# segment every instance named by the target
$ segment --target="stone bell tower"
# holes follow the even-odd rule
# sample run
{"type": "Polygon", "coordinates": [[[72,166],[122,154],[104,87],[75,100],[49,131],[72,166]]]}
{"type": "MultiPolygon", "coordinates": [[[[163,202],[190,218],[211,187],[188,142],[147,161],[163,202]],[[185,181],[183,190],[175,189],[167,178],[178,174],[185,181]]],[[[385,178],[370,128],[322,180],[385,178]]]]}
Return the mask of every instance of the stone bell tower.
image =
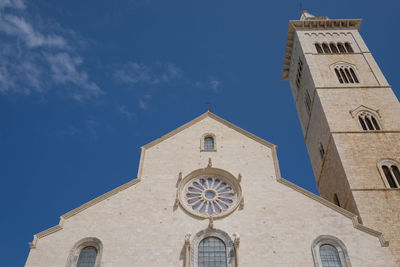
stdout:
{"type": "Polygon", "coordinates": [[[330,19],[326,17],[316,17],[304,11],[300,19],[289,22],[282,78],[289,81],[294,98],[317,184],[321,196],[341,207],[358,215],[361,223],[383,233],[389,242],[389,247],[400,265],[400,106],[399,102],[363,40],[359,32],[361,19],[330,19]]]}

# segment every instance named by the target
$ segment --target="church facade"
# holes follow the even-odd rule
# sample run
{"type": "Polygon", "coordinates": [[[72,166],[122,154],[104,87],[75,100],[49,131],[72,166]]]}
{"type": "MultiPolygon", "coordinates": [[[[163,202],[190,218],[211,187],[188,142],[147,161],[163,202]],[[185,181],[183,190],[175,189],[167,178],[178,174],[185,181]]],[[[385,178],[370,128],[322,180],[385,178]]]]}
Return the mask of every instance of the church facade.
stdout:
{"type": "MultiPolygon", "coordinates": [[[[314,51],[308,56],[303,47],[308,40],[305,34],[309,31],[328,31],[323,25],[327,20],[333,25],[331,31],[341,27],[351,33],[343,43],[349,42],[356,50],[358,25],[342,23],[334,26],[333,20],[312,17],[307,13],[303,13],[301,21],[290,21],[283,79],[290,79],[304,132],[314,136],[306,140],[315,173],[326,171],[326,175],[316,175],[321,197],[315,195],[281,178],[276,150],[276,146],[224,120],[211,112],[207,112],[164,136],[142,147],[137,178],[61,216],[59,225],[34,235],[26,267],[53,266],[82,267],[127,266],[239,267],[284,266],[354,266],[399,266],[391,242],[397,238],[375,219],[380,215],[370,214],[383,207],[381,196],[370,188],[376,205],[369,211],[359,207],[368,198],[358,198],[350,182],[342,184],[342,179],[349,179],[345,170],[342,174],[344,155],[329,154],[341,150],[339,146],[328,145],[330,141],[316,139],[334,134],[323,128],[327,123],[323,104],[318,113],[313,108],[306,114],[318,117],[321,121],[305,123],[303,111],[305,100],[297,101],[297,91],[305,87],[318,91],[313,74],[312,64],[324,64],[308,59],[319,51],[314,51]],[[298,23],[312,25],[298,34],[298,23]],[[325,167],[316,159],[318,154],[327,158],[325,167]],[[315,155],[313,141],[324,144],[323,151],[319,146],[315,155]],[[299,78],[299,65],[302,69],[299,78]]],[[[366,67],[347,59],[341,59],[336,62],[346,62],[347,66],[353,67],[359,81],[368,80],[358,70],[366,67]]],[[[391,189],[392,181],[385,176],[388,172],[382,171],[385,190],[376,191],[399,196],[399,190],[391,189]]],[[[380,129],[386,129],[385,122],[382,118],[385,114],[382,108],[375,120],[380,129]]],[[[365,132],[357,115],[375,125],[372,118],[354,113],[361,128],[353,131],[365,132]]],[[[363,103],[368,111],[381,108],[382,104],[363,103]]],[[[389,167],[395,186],[398,181],[392,162],[389,167]]],[[[316,92],[309,104],[313,107],[317,102],[316,92]]],[[[393,211],[392,216],[398,218],[400,213],[393,211]]],[[[387,156],[393,163],[397,159],[393,156],[387,156]]],[[[371,134],[382,134],[373,129],[371,134]]],[[[365,108],[360,108],[353,112],[361,112],[365,108]]],[[[396,102],[393,92],[391,101],[396,102]]]]}

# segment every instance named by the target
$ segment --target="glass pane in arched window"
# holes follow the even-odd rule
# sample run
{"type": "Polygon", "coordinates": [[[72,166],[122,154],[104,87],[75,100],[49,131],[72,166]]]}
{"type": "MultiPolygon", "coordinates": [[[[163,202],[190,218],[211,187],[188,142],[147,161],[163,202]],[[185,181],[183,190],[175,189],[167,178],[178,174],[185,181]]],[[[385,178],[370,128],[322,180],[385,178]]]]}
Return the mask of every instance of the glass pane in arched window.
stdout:
{"type": "Polygon", "coordinates": [[[384,165],[383,164],[382,169],[385,175],[390,187],[393,188],[397,188],[397,185],[396,185],[392,175],[390,171],[389,167],[388,167],[384,165]]]}
{"type": "Polygon", "coordinates": [[[397,166],[393,165],[391,166],[392,170],[392,171],[399,185],[400,185],[400,172],[397,166]]]}
{"type": "Polygon", "coordinates": [[[199,245],[198,250],[198,267],[227,267],[226,250],[225,245],[223,241],[215,237],[209,237],[202,240],[199,245]]]}
{"type": "Polygon", "coordinates": [[[335,68],[335,72],[340,83],[343,83],[343,80],[338,70],[338,69],[335,68]]]}
{"type": "Polygon", "coordinates": [[[361,125],[363,129],[363,130],[367,130],[367,129],[366,125],[362,117],[359,116],[359,120],[361,125]]]}
{"type": "Polygon", "coordinates": [[[379,124],[378,123],[374,116],[371,116],[371,120],[375,128],[375,130],[380,130],[379,124]]]}
{"type": "Polygon", "coordinates": [[[322,264],[323,267],[342,267],[338,251],[334,246],[330,245],[322,245],[320,248],[320,256],[322,264]]]}
{"type": "Polygon", "coordinates": [[[80,253],[77,264],[77,267],[94,267],[95,265],[97,254],[97,250],[96,248],[92,246],[88,246],[88,247],[83,248],[80,253]]]}
{"type": "Polygon", "coordinates": [[[204,149],[207,150],[213,150],[214,148],[214,139],[211,137],[206,137],[204,140],[204,149]]]}

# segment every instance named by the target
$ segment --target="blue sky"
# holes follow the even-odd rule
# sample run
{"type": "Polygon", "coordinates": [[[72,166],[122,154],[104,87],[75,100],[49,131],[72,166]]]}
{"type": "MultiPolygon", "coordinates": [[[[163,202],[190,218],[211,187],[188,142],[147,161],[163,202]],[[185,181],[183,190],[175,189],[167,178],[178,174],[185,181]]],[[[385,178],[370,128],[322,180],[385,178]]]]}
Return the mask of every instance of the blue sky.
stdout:
{"type": "MultiPolygon", "coordinates": [[[[277,145],[282,176],[316,194],[315,183],[288,83],[281,79],[285,42],[289,19],[298,19],[300,14],[299,1],[178,0],[50,1],[0,0],[0,178],[2,218],[0,222],[3,240],[0,244],[3,266],[22,266],[29,252],[28,244],[34,234],[58,224],[60,215],[136,177],[140,147],[193,119],[207,110],[206,102],[211,102],[212,111],[227,120],[277,145]]],[[[302,0],[302,6],[312,14],[334,18],[363,18],[361,33],[396,94],[399,96],[398,53],[400,18],[398,1],[324,1],[302,0]]]]}

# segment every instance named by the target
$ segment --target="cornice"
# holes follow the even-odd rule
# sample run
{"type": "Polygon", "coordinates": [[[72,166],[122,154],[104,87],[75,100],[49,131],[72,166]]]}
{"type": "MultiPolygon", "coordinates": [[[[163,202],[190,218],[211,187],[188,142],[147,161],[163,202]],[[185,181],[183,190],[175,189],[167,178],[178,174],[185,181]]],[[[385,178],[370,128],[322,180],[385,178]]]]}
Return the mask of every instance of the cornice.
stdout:
{"type": "Polygon", "coordinates": [[[293,47],[294,41],[294,34],[296,31],[307,30],[333,30],[354,29],[359,30],[361,23],[362,19],[314,19],[310,20],[290,20],[289,23],[286,43],[282,77],[283,80],[287,80],[288,78],[293,47]]]}

